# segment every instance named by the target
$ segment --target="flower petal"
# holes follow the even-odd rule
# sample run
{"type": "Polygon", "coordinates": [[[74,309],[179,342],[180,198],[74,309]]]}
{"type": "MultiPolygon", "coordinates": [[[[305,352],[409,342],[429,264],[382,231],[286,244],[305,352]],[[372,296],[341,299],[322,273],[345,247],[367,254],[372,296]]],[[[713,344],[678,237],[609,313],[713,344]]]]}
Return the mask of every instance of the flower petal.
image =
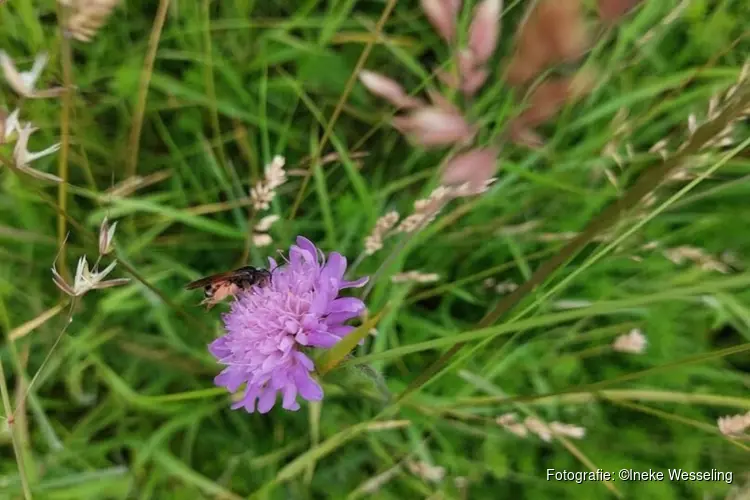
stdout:
{"type": "Polygon", "coordinates": [[[339,313],[348,312],[357,313],[361,312],[365,308],[364,303],[360,299],[352,297],[342,297],[344,298],[339,298],[331,302],[328,309],[330,313],[339,313]]]}
{"type": "Polygon", "coordinates": [[[239,401],[232,404],[231,408],[234,409],[244,408],[249,414],[255,412],[256,401],[258,397],[258,392],[257,388],[248,388],[243,398],[239,401]]]}
{"type": "Polygon", "coordinates": [[[300,371],[295,372],[295,381],[300,395],[305,399],[309,401],[320,401],[323,397],[323,391],[319,384],[314,380],[308,372],[300,371]]]}
{"type": "Polygon", "coordinates": [[[266,388],[260,396],[258,403],[258,409],[259,413],[263,414],[267,413],[272,409],[275,404],[276,400],[276,391],[266,388]]]}
{"type": "Polygon", "coordinates": [[[341,338],[326,332],[314,332],[309,334],[309,344],[316,347],[323,348],[327,349],[333,346],[341,340],[341,338]]]}
{"type": "Polygon", "coordinates": [[[297,245],[301,248],[307,252],[315,259],[317,259],[317,247],[308,239],[302,236],[297,236],[296,241],[297,245]]]}
{"type": "Polygon", "coordinates": [[[347,264],[347,259],[337,252],[332,252],[329,257],[327,262],[321,273],[321,280],[325,281],[334,280],[337,285],[342,279],[346,270],[347,264]]]}
{"type": "Polygon", "coordinates": [[[314,370],[314,364],[306,354],[300,352],[295,353],[295,358],[299,364],[307,370],[310,371],[314,370]]]}
{"type": "Polygon", "coordinates": [[[299,409],[299,405],[296,400],[297,393],[297,389],[296,385],[292,383],[288,383],[283,390],[283,395],[282,406],[283,408],[291,411],[295,411],[299,409]]]}

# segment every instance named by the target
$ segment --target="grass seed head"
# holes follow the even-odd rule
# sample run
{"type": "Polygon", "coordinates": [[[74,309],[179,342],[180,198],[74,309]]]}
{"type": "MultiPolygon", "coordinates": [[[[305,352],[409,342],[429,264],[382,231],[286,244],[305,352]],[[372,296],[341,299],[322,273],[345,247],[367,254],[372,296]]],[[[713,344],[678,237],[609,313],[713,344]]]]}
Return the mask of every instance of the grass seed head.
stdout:
{"type": "Polygon", "coordinates": [[[284,170],[285,160],[282,156],[275,156],[272,161],[264,168],[264,179],[256,184],[251,191],[251,199],[253,207],[256,211],[267,210],[276,194],[277,188],[284,184],[287,179],[286,171],[284,170]]]}
{"type": "Polygon", "coordinates": [[[750,427],[750,411],[744,414],[720,417],[717,422],[718,428],[723,435],[733,437],[742,436],[750,427]]]}
{"type": "Polygon", "coordinates": [[[645,352],[647,345],[647,339],[640,329],[634,328],[629,333],[618,336],[612,344],[612,349],[618,352],[634,354],[641,354],[645,352]]]}
{"type": "Polygon", "coordinates": [[[106,22],[112,11],[120,1],[118,0],[67,0],[60,3],[73,10],[67,19],[66,26],[67,30],[74,39],[83,42],[89,42],[106,22]]]}
{"type": "Polygon", "coordinates": [[[372,255],[382,248],[384,239],[388,236],[390,231],[398,221],[400,217],[399,213],[395,211],[391,211],[378,219],[370,235],[366,236],[364,244],[365,248],[365,255],[372,255]]]}

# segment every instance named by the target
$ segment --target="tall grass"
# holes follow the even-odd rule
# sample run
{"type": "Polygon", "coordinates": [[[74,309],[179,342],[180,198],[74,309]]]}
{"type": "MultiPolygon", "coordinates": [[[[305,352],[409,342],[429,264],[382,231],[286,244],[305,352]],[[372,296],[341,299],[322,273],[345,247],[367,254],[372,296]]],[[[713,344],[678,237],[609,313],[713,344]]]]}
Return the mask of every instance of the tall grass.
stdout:
{"type": "MultiPolygon", "coordinates": [[[[0,498],[548,498],[744,498],[749,488],[747,436],[722,434],[717,419],[750,411],[750,274],[748,126],[745,120],[750,94],[744,74],[750,8],[740,1],[643,2],[616,23],[592,29],[593,44],[581,58],[543,71],[528,88],[508,83],[517,31],[533,2],[505,2],[498,48],[487,64],[489,80],[472,99],[444,90],[477,129],[476,147],[498,147],[496,178],[485,192],[446,197],[409,232],[383,228],[377,246],[370,237],[379,219],[395,210],[402,221],[439,186],[457,148],[423,149],[391,127],[395,111],[357,81],[363,68],[390,76],[414,97],[440,87],[437,70],[456,71],[456,53],[432,28],[418,2],[293,1],[153,2],[134,0],[118,5],[89,43],[71,37],[65,25],[71,10],[52,1],[0,4],[0,46],[24,71],[43,50],[51,56],[36,88],[65,87],[64,94],[44,99],[25,98],[3,83],[0,106],[39,127],[29,146],[34,152],[60,141],[59,152],[32,162],[33,169],[62,178],[57,185],[17,168],[13,143],[0,144],[0,373],[4,420],[0,421],[0,498]],[[372,277],[362,295],[370,312],[352,338],[316,359],[326,397],[291,413],[277,406],[267,415],[230,410],[233,396],[212,381],[221,368],[205,347],[222,333],[222,305],[205,312],[184,285],[202,276],[247,264],[260,266],[290,246],[298,234],[348,257],[352,274],[372,277]],[[95,254],[103,218],[119,221],[113,254],[128,285],[93,291],[70,302],[52,282],[52,262],[70,284],[78,257],[95,254]],[[550,481],[546,471],[670,470],[733,472],[728,481],[550,481]],[[589,89],[537,124],[526,114],[543,82],[572,75],[575,66],[597,75],[589,89]],[[287,176],[266,208],[256,209],[251,193],[276,155],[284,156],[287,176]],[[520,115],[534,128],[536,148],[511,132],[520,115]],[[622,334],[642,333],[647,345],[622,352],[622,334]],[[257,225],[266,215],[279,217],[260,232],[257,225]]],[[[465,2],[458,18],[458,33],[469,30],[475,2],[465,2]]],[[[596,23],[595,2],[586,3],[586,23],[596,23]]]]}

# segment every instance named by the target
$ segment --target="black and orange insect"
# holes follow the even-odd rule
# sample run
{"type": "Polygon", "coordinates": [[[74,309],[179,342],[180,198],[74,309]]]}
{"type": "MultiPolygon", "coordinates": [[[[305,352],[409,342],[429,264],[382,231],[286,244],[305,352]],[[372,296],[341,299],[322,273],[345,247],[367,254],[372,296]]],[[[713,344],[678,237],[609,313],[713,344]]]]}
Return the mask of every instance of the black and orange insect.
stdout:
{"type": "Polygon", "coordinates": [[[241,291],[249,290],[254,286],[264,286],[271,280],[271,272],[265,269],[249,266],[245,266],[232,271],[220,273],[205,277],[187,284],[185,288],[189,290],[203,288],[205,297],[201,304],[206,304],[208,310],[209,309],[229,296],[234,296],[241,291]]]}

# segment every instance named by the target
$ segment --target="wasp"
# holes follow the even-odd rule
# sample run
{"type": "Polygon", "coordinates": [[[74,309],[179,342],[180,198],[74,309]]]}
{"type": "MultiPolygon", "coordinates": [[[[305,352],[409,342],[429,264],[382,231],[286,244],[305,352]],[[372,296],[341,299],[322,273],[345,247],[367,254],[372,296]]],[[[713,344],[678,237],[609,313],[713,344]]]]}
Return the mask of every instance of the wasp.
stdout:
{"type": "Polygon", "coordinates": [[[232,271],[220,273],[205,277],[187,284],[185,288],[188,290],[203,288],[205,297],[201,304],[205,304],[209,309],[229,296],[234,296],[241,291],[245,291],[249,290],[254,286],[264,286],[269,283],[271,276],[271,272],[265,269],[249,266],[245,266],[232,271]]]}

